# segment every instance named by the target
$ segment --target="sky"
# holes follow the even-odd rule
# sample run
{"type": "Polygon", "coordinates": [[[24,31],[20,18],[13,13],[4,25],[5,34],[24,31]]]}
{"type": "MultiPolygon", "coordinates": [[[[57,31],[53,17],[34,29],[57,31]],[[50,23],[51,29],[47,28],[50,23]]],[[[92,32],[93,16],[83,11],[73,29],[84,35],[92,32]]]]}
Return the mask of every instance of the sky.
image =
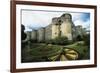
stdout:
{"type": "Polygon", "coordinates": [[[56,17],[60,17],[62,14],[66,13],[70,13],[72,16],[72,20],[75,26],[80,25],[81,25],[85,28],[88,28],[89,30],[90,22],[90,13],[86,13],[74,12],[60,11],[50,11],[38,10],[34,11],[36,10],[22,10],[21,14],[22,20],[22,22],[21,22],[25,27],[25,31],[32,31],[32,29],[37,29],[43,27],[45,27],[51,23],[52,19],[52,18],[56,17]]]}

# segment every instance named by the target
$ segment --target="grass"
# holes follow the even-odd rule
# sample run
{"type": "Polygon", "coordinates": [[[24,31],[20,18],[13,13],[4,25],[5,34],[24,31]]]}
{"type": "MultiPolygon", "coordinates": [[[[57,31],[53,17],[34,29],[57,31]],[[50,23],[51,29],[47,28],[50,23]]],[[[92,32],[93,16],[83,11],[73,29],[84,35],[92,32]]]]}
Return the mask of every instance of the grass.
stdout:
{"type": "Polygon", "coordinates": [[[86,45],[85,46],[83,41],[82,41],[80,42],[78,42],[68,45],[65,46],[57,45],[50,44],[48,45],[44,43],[32,43],[31,42],[30,47],[26,47],[23,51],[22,49],[22,62],[40,62],[49,61],[48,58],[59,54],[63,51],[62,50],[67,48],[70,49],[70,48],[73,49],[79,53],[79,60],[85,59],[89,59],[89,49],[86,45]]]}
{"type": "Polygon", "coordinates": [[[84,42],[80,41],[82,42],[77,42],[73,44],[69,45],[68,45],[65,47],[71,48],[77,51],[78,53],[79,51],[80,57],[79,59],[89,59],[89,54],[90,48],[89,50],[88,46],[84,45],[84,42]]]}
{"type": "Polygon", "coordinates": [[[34,56],[32,57],[47,57],[57,54],[61,51],[61,47],[59,46],[54,45],[50,46],[46,45],[38,45],[37,47],[33,48],[30,50],[30,54],[34,56]]]}
{"type": "Polygon", "coordinates": [[[22,62],[28,62],[26,61],[31,62],[36,62],[40,61],[38,62],[46,61],[47,58],[53,56],[53,55],[57,55],[57,54],[61,53],[62,48],[60,48],[62,47],[57,45],[53,45],[39,44],[41,43],[35,44],[36,43],[29,45],[31,46],[29,50],[28,48],[28,53],[26,48],[26,50],[23,50],[24,54],[22,57],[23,58],[22,62]],[[27,59],[28,59],[28,60],[27,61],[27,59]]]}

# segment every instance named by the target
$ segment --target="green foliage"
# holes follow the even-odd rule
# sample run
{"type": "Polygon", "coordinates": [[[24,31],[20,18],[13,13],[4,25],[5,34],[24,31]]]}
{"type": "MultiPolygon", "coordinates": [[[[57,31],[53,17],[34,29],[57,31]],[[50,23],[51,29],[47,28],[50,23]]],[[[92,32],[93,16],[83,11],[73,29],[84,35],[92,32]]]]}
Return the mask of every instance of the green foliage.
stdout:
{"type": "Polygon", "coordinates": [[[84,38],[80,35],[78,35],[76,39],[78,40],[76,41],[82,41],[83,39],[84,38]]]}
{"type": "Polygon", "coordinates": [[[67,45],[67,47],[72,48],[78,52],[79,52],[79,59],[89,59],[90,57],[90,53],[89,55],[90,50],[87,45],[83,45],[85,44],[81,41],[82,42],[77,42],[73,44],[69,45],[67,45]]]}
{"type": "Polygon", "coordinates": [[[48,44],[53,44],[53,40],[46,40],[45,43],[48,44]]]}
{"type": "Polygon", "coordinates": [[[21,40],[25,40],[27,36],[24,32],[25,28],[25,27],[22,23],[21,25],[21,40]]]}
{"type": "Polygon", "coordinates": [[[68,38],[66,37],[56,37],[54,40],[54,44],[60,45],[64,45],[68,44],[68,38]]]}
{"type": "Polygon", "coordinates": [[[50,46],[48,45],[38,45],[37,47],[33,48],[30,52],[30,54],[34,56],[35,58],[35,56],[38,57],[43,57],[52,55],[58,53],[58,51],[62,48],[60,46],[56,46],[55,44],[55,46],[51,45],[50,46]]]}
{"type": "Polygon", "coordinates": [[[30,42],[32,43],[36,43],[38,41],[36,39],[34,40],[31,39],[30,42]]]}
{"type": "Polygon", "coordinates": [[[70,42],[67,37],[57,37],[54,39],[46,41],[47,44],[51,44],[60,45],[66,45],[70,43],[70,42]]]}
{"type": "Polygon", "coordinates": [[[83,36],[84,44],[85,46],[86,44],[89,48],[90,44],[90,34],[87,34],[83,36]]]}

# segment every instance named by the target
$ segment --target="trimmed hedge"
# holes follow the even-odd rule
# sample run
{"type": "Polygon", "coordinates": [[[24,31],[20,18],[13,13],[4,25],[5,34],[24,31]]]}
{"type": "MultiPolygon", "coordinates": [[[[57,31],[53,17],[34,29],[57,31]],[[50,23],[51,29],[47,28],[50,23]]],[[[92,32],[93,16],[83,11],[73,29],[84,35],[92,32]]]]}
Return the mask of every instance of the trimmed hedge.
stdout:
{"type": "Polygon", "coordinates": [[[66,45],[72,42],[70,41],[69,41],[67,37],[57,37],[54,39],[46,41],[47,44],[51,44],[60,45],[66,45]]]}

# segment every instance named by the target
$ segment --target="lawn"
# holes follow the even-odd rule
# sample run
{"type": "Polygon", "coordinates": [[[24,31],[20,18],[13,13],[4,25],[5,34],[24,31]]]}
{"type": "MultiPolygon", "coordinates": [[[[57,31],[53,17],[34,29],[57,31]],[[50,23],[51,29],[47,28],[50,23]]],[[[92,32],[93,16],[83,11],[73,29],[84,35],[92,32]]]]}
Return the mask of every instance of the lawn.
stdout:
{"type": "Polygon", "coordinates": [[[89,46],[84,45],[84,42],[82,40],[81,42],[77,42],[73,44],[69,45],[68,45],[65,47],[71,48],[77,51],[77,53],[78,51],[80,55],[79,59],[89,59],[90,55],[90,48],[87,47],[89,46]]]}
{"type": "Polygon", "coordinates": [[[36,62],[40,61],[38,62],[42,61],[40,62],[44,61],[48,61],[48,57],[50,57],[54,55],[56,55],[60,53],[61,53],[62,48],[60,47],[62,46],[54,45],[49,45],[38,43],[34,44],[36,43],[34,43],[29,46],[31,46],[28,50],[28,48],[22,50],[22,52],[24,52],[22,55],[22,62],[36,62]]]}
{"type": "Polygon", "coordinates": [[[81,60],[85,59],[89,59],[89,49],[85,44],[84,46],[84,42],[80,41],[82,42],[78,42],[68,45],[63,46],[65,45],[61,46],[63,45],[58,45],[48,44],[48,45],[44,43],[31,43],[29,48],[27,45],[22,51],[22,62],[38,62],[51,61],[47,59],[50,57],[53,57],[54,55],[54,57],[60,54],[61,53],[63,52],[61,51],[67,48],[68,49],[72,49],[78,52],[79,56],[79,58],[77,59],[81,60]]]}

